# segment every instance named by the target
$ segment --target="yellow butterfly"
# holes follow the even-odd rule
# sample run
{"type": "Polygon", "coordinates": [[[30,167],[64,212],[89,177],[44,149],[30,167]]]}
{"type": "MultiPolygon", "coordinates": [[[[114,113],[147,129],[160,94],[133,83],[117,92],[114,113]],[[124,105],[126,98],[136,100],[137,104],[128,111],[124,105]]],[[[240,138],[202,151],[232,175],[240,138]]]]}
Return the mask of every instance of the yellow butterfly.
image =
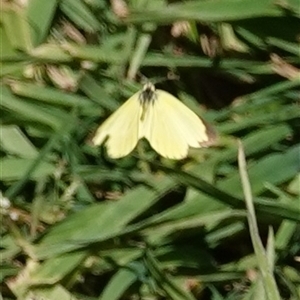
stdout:
{"type": "Polygon", "coordinates": [[[143,88],[132,96],[118,109],[98,128],[92,141],[94,145],[102,145],[106,140],[107,153],[112,158],[120,158],[126,156],[134,149],[141,138],[146,138],[149,142],[152,148],[159,154],[164,157],[172,159],[182,159],[187,156],[189,147],[198,148],[208,146],[210,139],[207,128],[201,119],[192,111],[176,98],[167,92],[162,90],[156,89],[152,83],[148,82],[143,88]]]}

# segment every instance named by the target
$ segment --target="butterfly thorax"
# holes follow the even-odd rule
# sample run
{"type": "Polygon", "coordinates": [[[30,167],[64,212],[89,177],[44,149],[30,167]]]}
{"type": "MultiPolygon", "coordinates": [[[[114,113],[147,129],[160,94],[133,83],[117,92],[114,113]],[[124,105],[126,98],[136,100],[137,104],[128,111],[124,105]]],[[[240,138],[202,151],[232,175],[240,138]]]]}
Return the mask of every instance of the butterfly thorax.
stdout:
{"type": "Polygon", "coordinates": [[[145,84],[145,85],[142,91],[139,96],[139,101],[141,102],[142,106],[142,111],[140,119],[142,121],[144,120],[146,112],[148,109],[149,105],[152,105],[155,101],[157,98],[157,96],[155,92],[155,88],[153,84],[149,82],[150,83],[145,84]]]}

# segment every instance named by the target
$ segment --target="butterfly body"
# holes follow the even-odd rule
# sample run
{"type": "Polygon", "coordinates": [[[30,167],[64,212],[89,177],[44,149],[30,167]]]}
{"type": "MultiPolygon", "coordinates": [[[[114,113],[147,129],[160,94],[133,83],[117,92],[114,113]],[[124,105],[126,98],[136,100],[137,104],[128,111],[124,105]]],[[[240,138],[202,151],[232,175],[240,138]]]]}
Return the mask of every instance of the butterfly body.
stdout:
{"type": "Polygon", "coordinates": [[[110,157],[115,158],[120,158],[127,155],[134,149],[141,138],[146,138],[154,150],[162,156],[171,159],[181,159],[187,156],[189,147],[199,148],[204,146],[209,140],[206,127],[201,119],[192,111],[176,98],[170,94],[162,90],[156,89],[152,83],[147,83],[142,90],[133,95],[98,128],[93,139],[94,145],[100,145],[106,141],[107,152],[110,157]]]}

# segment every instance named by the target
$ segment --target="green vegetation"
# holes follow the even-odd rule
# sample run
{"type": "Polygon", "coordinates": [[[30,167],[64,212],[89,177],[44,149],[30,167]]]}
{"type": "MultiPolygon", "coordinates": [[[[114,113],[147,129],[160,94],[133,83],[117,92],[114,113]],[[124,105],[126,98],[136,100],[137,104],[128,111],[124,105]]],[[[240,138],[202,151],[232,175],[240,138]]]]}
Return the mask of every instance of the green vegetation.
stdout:
{"type": "Polygon", "coordinates": [[[1,1],[0,24],[1,58],[0,67],[1,85],[1,118],[0,129],[1,161],[0,184],[1,242],[0,247],[1,269],[0,299],[42,300],[187,299],[246,299],[300,299],[300,103],[299,99],[300,71],[299,26],[300,10],[299,1],[242,0],[182,1],[169,4],[165,1],[79,0],[1,1]],[[182,161],[171,161],[160,157],[142,140],[132,154],[120,160],[109,159],[103,147],[93,147],[90,142],[96,129],[116,108],[141,87],[145,76],[159,87],[175,95],[212,125],[218,135],[217,143],[209,148],[191,150],[189,158],[182,161]]]}

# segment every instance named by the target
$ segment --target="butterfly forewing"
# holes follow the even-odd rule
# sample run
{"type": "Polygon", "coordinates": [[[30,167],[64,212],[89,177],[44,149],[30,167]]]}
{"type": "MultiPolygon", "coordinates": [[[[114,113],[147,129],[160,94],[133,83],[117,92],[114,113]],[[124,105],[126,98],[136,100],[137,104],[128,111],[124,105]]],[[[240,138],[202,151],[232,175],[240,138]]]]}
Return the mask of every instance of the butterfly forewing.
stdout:
{"type": "Polygon", "coordinates": [[[185,140],[182,140],[179,132],[176,127],[176,123],[174,123],[174,119],[172,117],[166,110],[163,99],[159,98],[149,106],[143,125],[143,135],[149,142],[152,148],[163,157],[174,159],[180,159],[186,156],[188,151],[188,145],[185,140]]]}
{"type": "Polygon", "coordinates": [[[201,119],[192,111],[172,95],[162,90],[156,90],[156,99],[149,108],[143,125],[145,138],[147,139],[154,150],[164,157],[175,159],[181,159],[187,156],[189,147],[200,148],[202,143],[208,140],[205,126],[201,119]]]}
{"type": "Polygon", "coordinates": [[[108,155],[113,158],[119,158],[127,155],[134,149],[137,144],[139,138],[138,136],[139,126],[140,120],[141,106],[139,102],[139,97],[140,91],[131,97],[102,124],[97,130],[92,142],[96,145],[101,145],[106,139],[106,144],[108,155]]]}
{"type": "Polygon", "coordinates": [[[185,140],[190,147],[198,148],[202,147],[202,144],[210,140],[206,131],[207,129],[205,125],[201,119],[191,110],[176,98],[170,94],[166,92],[161,90],[157,90],[158,98],[162,100],[164,108],[168,113],[169,118],[173,120],[175,128],[180,132],[181,138],[185,140]]]}

